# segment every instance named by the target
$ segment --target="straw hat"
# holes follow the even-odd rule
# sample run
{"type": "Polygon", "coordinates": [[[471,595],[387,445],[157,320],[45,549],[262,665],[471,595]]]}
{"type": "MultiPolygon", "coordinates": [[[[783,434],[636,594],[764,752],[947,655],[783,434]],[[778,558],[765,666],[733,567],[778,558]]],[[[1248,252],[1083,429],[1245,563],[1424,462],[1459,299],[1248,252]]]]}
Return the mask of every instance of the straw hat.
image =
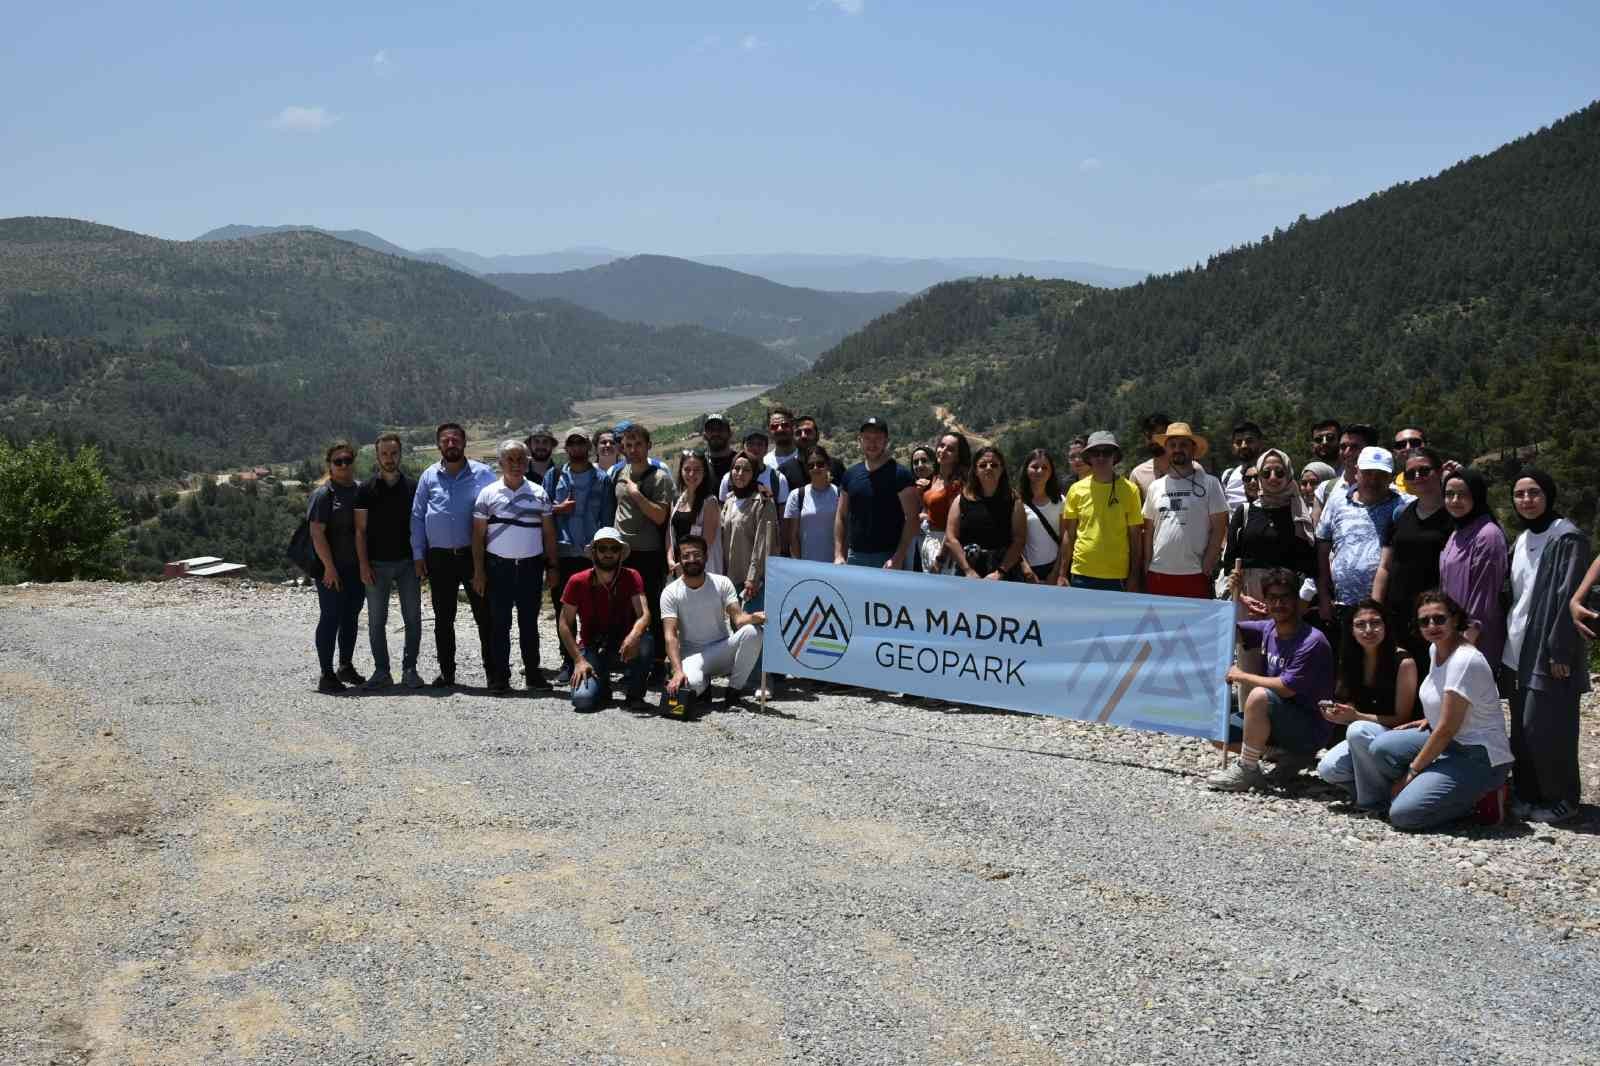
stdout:
{"type": "Polygon", "coordinates": [[[1205,457],[1209,451],[1209,442],[1207,438],[1193,431],[1190,425],[1186,422],[1170,422],[1164,433],[1152,435],[1152,441],[1156,444],[1164,447],[1168,437],[1187,437],[1194,442],[1193,458],[1197,460],[1205,457]]]}

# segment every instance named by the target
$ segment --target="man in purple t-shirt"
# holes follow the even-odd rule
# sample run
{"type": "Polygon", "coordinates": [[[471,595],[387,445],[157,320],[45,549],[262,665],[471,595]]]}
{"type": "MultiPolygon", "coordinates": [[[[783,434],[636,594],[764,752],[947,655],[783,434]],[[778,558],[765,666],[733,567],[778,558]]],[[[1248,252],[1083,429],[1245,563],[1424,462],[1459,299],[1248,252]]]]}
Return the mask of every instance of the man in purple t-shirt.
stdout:
{"type": "Polygon", "coordinates": [[[1241,722],[1230,725],[1229,743],[1242,743],[1238,762],[1207,777],[1208,788],[1223,791],[1242,791],[1288,781],[1313,764],[1317,752],[1327,744],[1332,724],[1322,717],[1317,703],[1334,697],[1335,678],[1332,650],[1327,638],[1300,618],[1299,578],[1289,570],[1271,570],[1262,581],[1263,601],[1242,598],[1252,615],[1268,617],[1237,623],[1244,647],[1264,649],[1267,666],[1266,675],[1255,675],[1233,667],[1227,673],[1227,683],[1254,686],[1245,700],[1241,722]],[[1261,770],[1260,761],[1272,749],[1275,766],[1272,780],[1261,770]]]}

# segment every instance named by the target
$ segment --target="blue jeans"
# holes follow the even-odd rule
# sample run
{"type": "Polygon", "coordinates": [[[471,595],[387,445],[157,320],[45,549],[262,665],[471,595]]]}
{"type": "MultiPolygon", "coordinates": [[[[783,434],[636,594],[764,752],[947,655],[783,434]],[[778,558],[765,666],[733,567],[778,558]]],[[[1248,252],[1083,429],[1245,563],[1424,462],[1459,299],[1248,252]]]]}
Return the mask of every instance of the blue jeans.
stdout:
{"type": "Polygon", "coordinates": [[[360,579],[359,567],[353,563],[346,567],[337,567],[341,588],[337,590],[327,587],[320,578],[315,581],[319,603],[319,618],[315,632],[315,644],[321,668],[324,673],[332,673],[334,669],[333,656],[337,640],[340,667],[352,665],[355,640],[359,617],[365,598],[364,587],[360,579]]]}
{"type": "Polygon", "coordinates": [[[521,658],[532,682],[539,665],[539,644],[538,619],[541,602],[546,560],[544,555],[512,560],[488,553],[486,557],[487,581],[487,596],[490,608],[489,661],[486,665],[487,680],[509,683],[511,674],[510,655],[510,630],[514,611],[518,627],[521,658]]]}
{"type": "Polygon", "coordinates": [[[846,561],[848,565],[874,567],[882,568],[885,563],[893,556],[894,551],[876,552],[862,552],[848,548],[846,561]]]}
{"type": "Polygon", "coordinates": [[[1320,778],[1330,784],[1344,787],[1353,800],[1355,796],[1355,776],[1352,756],[1350,752],[1350,738],[1360,733],[1372,739],[1385,732],[1385,727],[1373,722],[1361,720],[1348,724],[1346,732],[1346,739],[1333,746],[1322,756],[1316,771],[1320,778]]]}
{"type": "Polygon", "coordinates": [[[1410,764],[1429,740],[1430,730],[1423,728],[1385,731],[1373,737],[1363,731],[1348,737],[1355,778],[1356,802],[1363,809],[1381,811],[1387,808],[1390,823],[1399,830],[1422,830],[1453,821],[1470,813],[1481,796],[1505,782],[1510,766],[1491,767],[1486,749],[1480,745],[1463,745],[1454,741],[1392,801],[1389,794],[1393,783],[1406,776],[1410,764]]]}
{"type": "Polygon", "coordinates": [[[1105,579],[1086,576],[1075,573],[1069,573],[1069,586],[1074,588],[1105,591],[1122,592],[1126,589],[1125,581],[1121,579],[1105,579]]]}
{"type": "Polygon", "coordinates": [[[411,559],[370,563],[376,583],[366,589],[370,649],[372,653],[374,672],[389,673],[391,668],[386,629],[391,587],[397,590],[404,627],[404,644],[402,669],[415,670],[419,653],[421,631],[420,582],[411,559]]]}
{"type": "MultiPolygon", "coordinates": [[[[1264,693],[1267,702],[1270,727],[1268,744],[1296,754],[1309,755],[1318,751],[1325,743],[1326,733],[1320,713],[1313,707],[1285,699],[1271,689],[1255,689],[1264,693]]],[[[1240,743],[1243,739],[1244,716],[1242,712],[1230,715],[1229,742],[1240,743]]]]}
{"type": "Polygon", "coordinates": [[[617,666],[624,670],[625,697],[630,700],[643,699],[654,656],[654,642],[647,628],[640,641],[638,652],[633,659],[623,662],[619,653],[623,634],[610,637],[595,646],[582,649],[584,657],[594,671],[572,690],[571,701],[574,711],[585,712],[597,710],[611,698],[610,671],[617,666]]]}

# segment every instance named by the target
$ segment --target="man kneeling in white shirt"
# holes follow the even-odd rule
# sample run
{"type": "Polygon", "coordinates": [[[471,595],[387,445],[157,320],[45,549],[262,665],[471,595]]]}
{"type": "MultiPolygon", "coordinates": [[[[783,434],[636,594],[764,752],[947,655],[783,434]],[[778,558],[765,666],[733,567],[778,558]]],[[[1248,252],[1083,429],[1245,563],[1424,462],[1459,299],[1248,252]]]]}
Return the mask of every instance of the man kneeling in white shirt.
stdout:
{"type": "Polygon", "coordinates": [[[748,691],[760,657],[765,611],[745,612],[740,605],[738,593],[732,581],[724,575],[705,573],[706,540],[693,534],[678,541],[678,561],[683,575],[662,590],[660,605],[667,655],[673,673],[666,685],[665,709],[676,701],[681,713],[688,714],[696,699],[705,694],[713,677],[728,677],[730,703],[748,691]]]}

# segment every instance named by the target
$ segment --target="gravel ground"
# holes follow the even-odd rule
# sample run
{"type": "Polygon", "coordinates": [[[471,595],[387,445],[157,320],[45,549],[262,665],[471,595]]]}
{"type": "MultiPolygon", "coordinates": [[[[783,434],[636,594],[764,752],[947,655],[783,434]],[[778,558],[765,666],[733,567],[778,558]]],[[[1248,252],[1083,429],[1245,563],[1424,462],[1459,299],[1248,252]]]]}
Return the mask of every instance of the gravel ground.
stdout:
{"type": "MultiPolygon", "coordinates": [[[[680,1063],[1161,1062],[1181,1058],[1259,1062],[1600,1062],[1600,816],[1557,829],[1522,826],[1408,837],[1329,808],[1329,793],[1310,784],[1276,797],[1212,795],[1199,782],[1217,757],[1200,743],[1025,716],[841,695],[786,698],[767,713],[717,713],[695,723],[567,711],[564,700],[451,695],[316,696],[308,591],[178,581],[156,585],[75,584],[0,593],[0,1063],[680,1063]]],[[[1591,707],[1583,724],[1590,799],[1600,779],[1600,720],[1591,707]]]]}

